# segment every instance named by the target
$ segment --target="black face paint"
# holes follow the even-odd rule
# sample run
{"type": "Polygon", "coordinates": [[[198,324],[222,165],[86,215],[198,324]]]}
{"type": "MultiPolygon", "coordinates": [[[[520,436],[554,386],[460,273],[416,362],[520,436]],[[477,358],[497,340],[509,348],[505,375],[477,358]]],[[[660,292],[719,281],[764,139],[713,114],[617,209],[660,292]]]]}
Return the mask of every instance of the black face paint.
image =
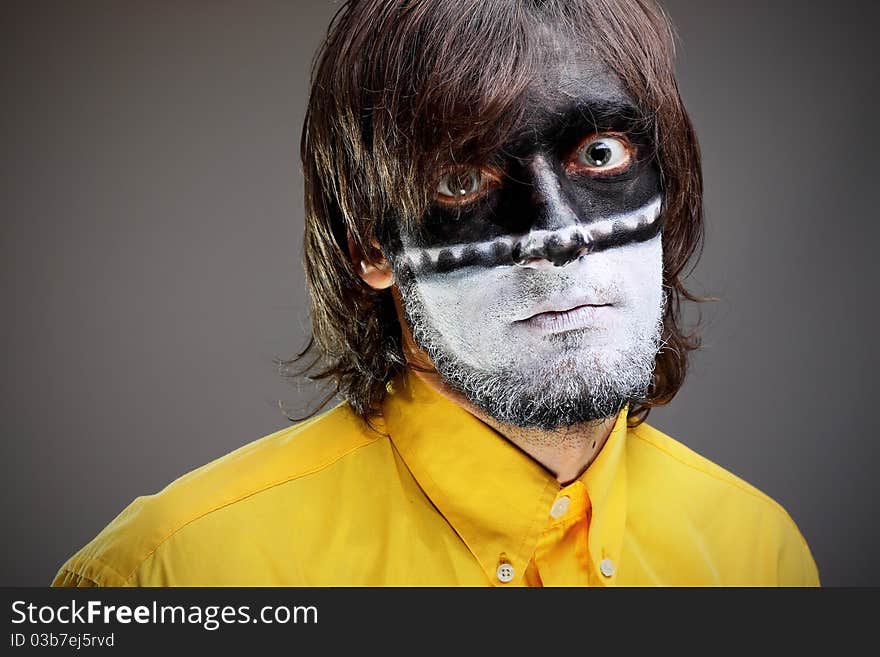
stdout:
{"type": "Polygon", "coordinates": [[[491,267],[528,264],[543,261],[559,266],[601,250],[651,239],[661,231],[660,203],[661,195],[660,177],[641,111],[627,96],[617,79],[587,59],[565,65],[555,77],[536,83],[531,91],[529,111],[522,126],[489,166],[500,174],[496,185],[467,204],[457,205],[434,202],[417,231],[398,235],[387,244],[394,256],[403,256],[403,263],[412,275],[440,274],[466,267],[491,267]],[[631,161],[624,170],[610,174],[588,172],[583,166],[572,171],[571,162],[578,146],[590,135],[618,135],[630,145],[631,161]],[[572,97],[558,93],[561,88],[572,97]]]}
{"type": "Polygon", "coordinates": [[[552,230],[539,230],[519,235],[502,235],[489,241],[418,248],[416,258],[411,255],[415,249],[406,249],[413,275],[429,273],[443,273],[470,266],[492,267],[510,265],[526,266],[540,260],[545,260],[556,266],[563,266],[576,259],[611,248],[649,240],[658,234],[662,226],[659,216],[660,208],[660,197],[656,196],[646,205],[622,215],[600,218],[587,222],[576,222],[567,232],[564,227],[552,230]]]}

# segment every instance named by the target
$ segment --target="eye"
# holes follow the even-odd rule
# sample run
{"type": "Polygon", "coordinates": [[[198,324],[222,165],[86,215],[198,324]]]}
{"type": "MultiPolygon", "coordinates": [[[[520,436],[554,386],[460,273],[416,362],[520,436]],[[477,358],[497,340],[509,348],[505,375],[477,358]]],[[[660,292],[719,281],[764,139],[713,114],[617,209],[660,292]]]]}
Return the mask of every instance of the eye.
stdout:
{"type": "Polygon", "coordinates": [[[435,198],[438,202],[449,205],[463,205],[469,203],[486,193],[500,182],[499,177],[486,169],[475,167],[466,167],[447,171],[440,179],[435,190],[435,198]]]}
{"type": "Polygon", "coordinates": [[[626,170],[630,165],[634,156],[634,148],[623,135],[610,133],[591,134],[576,151],[570,165],[575,171],[580,171],[590,174],[608,175],[626,170]]]}

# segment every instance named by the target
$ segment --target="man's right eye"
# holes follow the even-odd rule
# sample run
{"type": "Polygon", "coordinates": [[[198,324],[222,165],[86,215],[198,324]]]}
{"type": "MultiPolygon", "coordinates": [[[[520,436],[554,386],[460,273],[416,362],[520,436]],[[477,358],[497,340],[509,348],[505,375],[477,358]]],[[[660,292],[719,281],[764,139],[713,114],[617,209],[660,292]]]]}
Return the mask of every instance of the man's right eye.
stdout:
{"type": "Polygon", "coordinates": [[[500,178],[486,169],[475,167],[467,167],[448,171],[440,178],[435,191],[435,200],[442,204],[449,205],[465,205],[475,200],[489,191],[500,183],[500,178]]]}

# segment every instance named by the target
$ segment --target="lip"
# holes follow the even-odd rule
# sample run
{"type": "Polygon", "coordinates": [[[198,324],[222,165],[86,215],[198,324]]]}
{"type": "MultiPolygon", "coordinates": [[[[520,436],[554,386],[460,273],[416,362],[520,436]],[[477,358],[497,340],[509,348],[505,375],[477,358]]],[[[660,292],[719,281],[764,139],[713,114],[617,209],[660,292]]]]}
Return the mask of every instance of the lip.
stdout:
{"type": "Polygon", "coordinates": [[[610,293],[596,290],[572,294],[572,293],[548,296],[531,304],[525,309],[525,313],[517,318],[517,321],[527,321],[541,314],[558,313],[568,312],[582,306],[598,306],[613,305],[617,301],[610,293]]]}
{"type": "Polygon", "coordinates": [[[585,303],[563,310],[552,310],[539,312],[529,317],[515,322],[528,328],[544,332],[560,332],[578,329],[596,325],[604,320],[608,313],[614,306],[609,303],[585,303]]]}

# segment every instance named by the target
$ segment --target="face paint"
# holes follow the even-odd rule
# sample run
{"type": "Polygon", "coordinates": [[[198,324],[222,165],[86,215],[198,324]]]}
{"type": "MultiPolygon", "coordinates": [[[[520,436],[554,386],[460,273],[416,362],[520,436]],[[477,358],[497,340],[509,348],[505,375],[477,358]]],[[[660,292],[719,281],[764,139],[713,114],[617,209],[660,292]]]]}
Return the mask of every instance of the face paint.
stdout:
{"type": "Polygon", "coordinates": [[[547,430],[612,416],[627,402],[645,396],[659,345],[663,314],[660,179],[647,142],[636,129],[635,108],[615,78],[592,61],[582,59],[576,63],[559,64],[532,88],[527,124],[504,150],[503,159],[486,167],[442,173],[435,204],[418,231],[399,233],[383,246],[392,266],[415,342],[428,353],[443,380],[501,423],[547,430]]]}
{"type": "Polygon", "coordinates": [[[635,242],[648,240],[659,234],[661,198],[659,194],[641,208],[604,218],[598,218],[589,223],[579,223],[556,230],[535,230],[519,235],[501,235],[489,240],[475,242],[422,247],[409,240],[404,244],[403,255],[410,270],[419,275],[442,273],[469,266],[495,267],[509,265],[532,266],[543,259],[559,267],[587,254],[635,242]]]}

